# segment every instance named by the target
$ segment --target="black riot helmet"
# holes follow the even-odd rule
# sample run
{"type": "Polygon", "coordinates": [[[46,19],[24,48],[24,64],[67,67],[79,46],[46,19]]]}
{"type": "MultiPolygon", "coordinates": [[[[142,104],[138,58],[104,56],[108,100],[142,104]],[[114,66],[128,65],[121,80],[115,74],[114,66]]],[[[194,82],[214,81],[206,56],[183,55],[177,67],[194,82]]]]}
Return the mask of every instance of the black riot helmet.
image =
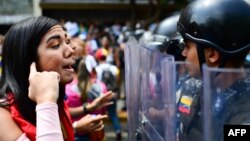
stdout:
{"type": "Polygon", "coordinates": [[[179,19],[180,13],[178,13],[180,12],[176,13],[164,19],[159,23],[154,31],[153,30],[154,34],[156,34],[163,35],[168,37],[172,36],[173,33],[176,32],[178,19],[179,19]]]}
{"type": "MultiPolygon", "coordinates": [[[[230,56],[235,55],[245,54],[249,51],[250,47],[250,42],[249,38],[250,32],[250,0],[197,0],[188,5],[181,13],[177,26],[177,29],[184,39],[190,40],[196,43],[198,47],[197,48],[200,61],[202,56],[204,57],[204,55],[199,55],[200,51],[199,47],[210,47],[216,49],[224,58],[224,62],[221,62],[220,68],[224,66],[226,58],[230,56]]],[[[204,64],[204,58],[203,59],[204,64]]]]}

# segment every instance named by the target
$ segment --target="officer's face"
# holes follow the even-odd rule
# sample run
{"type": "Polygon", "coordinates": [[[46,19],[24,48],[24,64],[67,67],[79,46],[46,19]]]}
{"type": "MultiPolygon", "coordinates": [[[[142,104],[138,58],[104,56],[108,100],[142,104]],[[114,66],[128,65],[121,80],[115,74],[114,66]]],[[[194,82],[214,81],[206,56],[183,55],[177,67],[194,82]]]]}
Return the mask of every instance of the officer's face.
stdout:
{"type": "Polygon", "coordinates": [[[194,42],[190,41],[185,41],[185,47],[183,51],[182,50],[182,54],[185,58],[185,62],[190,63],[192,67],[188,67],[189,75],[193,76],[194,77],[200,76],[200,71],[199,66],[200,68],[199,62],[196,46],[196,44],[194,42]]]}

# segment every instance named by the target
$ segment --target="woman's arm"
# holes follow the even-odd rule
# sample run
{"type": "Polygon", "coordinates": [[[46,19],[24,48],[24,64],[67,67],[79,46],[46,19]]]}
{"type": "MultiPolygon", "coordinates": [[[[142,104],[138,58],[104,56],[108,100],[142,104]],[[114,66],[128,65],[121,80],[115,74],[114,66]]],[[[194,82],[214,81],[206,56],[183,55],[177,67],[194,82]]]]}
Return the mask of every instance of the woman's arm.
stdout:
{"type": "Polygon", "coordinates": [[[36,130],[37,134],[36,135],[37,141],[63,141],[63,137],[61,129],[59,116],[58,111],[58,107],[56,103],[50,102],[52,103],[45,103],[39,104],[36,106],[37,120],[37,125],[36,130]]]}
{"type": "MultiPolygon", "coordinates": [[[[36,141],[52,140],[59,141],[63,141],[63,138],[61,130],[58,112],[58,108],[56,103],[45,103],[37,105],[36,109],[37,113],[37,126],[36,131],[37,135],[36,137],[36,141]]],[[[19,127],[12,118],[10,113],[9,111],[5,109],[0,107],[0,135],[0,140],[3,141],[30,141],[28,137],[23,133],[19,127]]]]}

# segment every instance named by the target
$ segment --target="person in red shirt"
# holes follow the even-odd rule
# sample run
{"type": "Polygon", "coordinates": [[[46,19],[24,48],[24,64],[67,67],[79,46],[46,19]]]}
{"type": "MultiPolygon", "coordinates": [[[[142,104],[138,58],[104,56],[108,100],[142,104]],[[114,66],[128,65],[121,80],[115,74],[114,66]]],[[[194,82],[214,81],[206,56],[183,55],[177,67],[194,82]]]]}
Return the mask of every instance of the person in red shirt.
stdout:
{"type": "Polygon", "coordinates": [[[65,85],[73,80],[73,69],[71,66],[75,63],[74,56],[74,49],[70,44],[70,39],[67,34],[58,21],[44,16],[39,16],[26,19],[12,26],[6,35],[3,45],[3,50],[2,63],[3,71],[0,86],[0,114],[0,140],[37,141],[45,140],[50,141],[74,141],[74,131],[78,132],[82,130],[86,124],[95,131],[104,129],[102,119],[108,117],[100,115],[95,117],[83,118],[79,120],[77,125],[74,125],[75,129],[73,128],[67,106],[64,101],[65,95],[65,85]]]}

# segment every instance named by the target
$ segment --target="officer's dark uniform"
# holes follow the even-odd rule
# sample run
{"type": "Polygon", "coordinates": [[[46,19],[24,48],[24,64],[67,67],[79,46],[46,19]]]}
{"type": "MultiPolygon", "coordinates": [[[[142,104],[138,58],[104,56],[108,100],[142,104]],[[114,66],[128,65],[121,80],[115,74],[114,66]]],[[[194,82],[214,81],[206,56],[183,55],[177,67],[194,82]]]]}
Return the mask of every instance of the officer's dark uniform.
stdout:
{"type": "Polygon", "coordinates": [[[215,103],[213,103],[213,111],[214,115],[213,116],[218,120],[214,120],[217,122],[218,127],[214,128],[218,130],[218,131],[214,133],[219,133],[215,135],[213,135],[221,139],[223,138],[223,129],[220,127],[223,127],[222,123],[231,124],[239,124],[237,125],[244,124],[250,124],[250,76],[246,76],[248,77],[238,80],[228,88],[222,92],[218,94],[216,94],[215,100],[214,98],[215,103]]]}
{"type": "MultiPolygon", "coordinates": [[[[224,126],[220,123],[235,124],[250,124],[250,77],[246,77],[237,81],[228,88],[222,92],[215,94],[216,96],[213,105],[213,111],[215,118],[221,120],[216,120],[218,127],[216,128],[218,131],[214,133],[218,133],[216,136],[222,139],[224,134],[223,133],[223,129],[219,128],[224,126]]],[[[180,141],[203,141],[202,134],[202,116],[199,105],[202,89],[202,81],[192,78],[190,78],[183,84],[183,88],[178,88],[181,93],[180,99],[178,105],[178,132],[180,141]],[[190,106],[190,111],[183,111],[180,107],[182,103],[181,100],[184,97],[188,98],[192,100],[190,106]]]]}
{"type": "Polygon", "coordinates": [[[190,78],[190,77],[183,80],[182,81],[184,82],[180,82],[179,87],[176,93],[178,99],[177,108],[177,130],[178,137],[180,141],[190,140],[200,140],[201,138],[201,129],[202,131],[201,124],[201,114],[199,104],[200,106],[200,98],[202,90],[202,82],[200,79],[190,78]]]}

